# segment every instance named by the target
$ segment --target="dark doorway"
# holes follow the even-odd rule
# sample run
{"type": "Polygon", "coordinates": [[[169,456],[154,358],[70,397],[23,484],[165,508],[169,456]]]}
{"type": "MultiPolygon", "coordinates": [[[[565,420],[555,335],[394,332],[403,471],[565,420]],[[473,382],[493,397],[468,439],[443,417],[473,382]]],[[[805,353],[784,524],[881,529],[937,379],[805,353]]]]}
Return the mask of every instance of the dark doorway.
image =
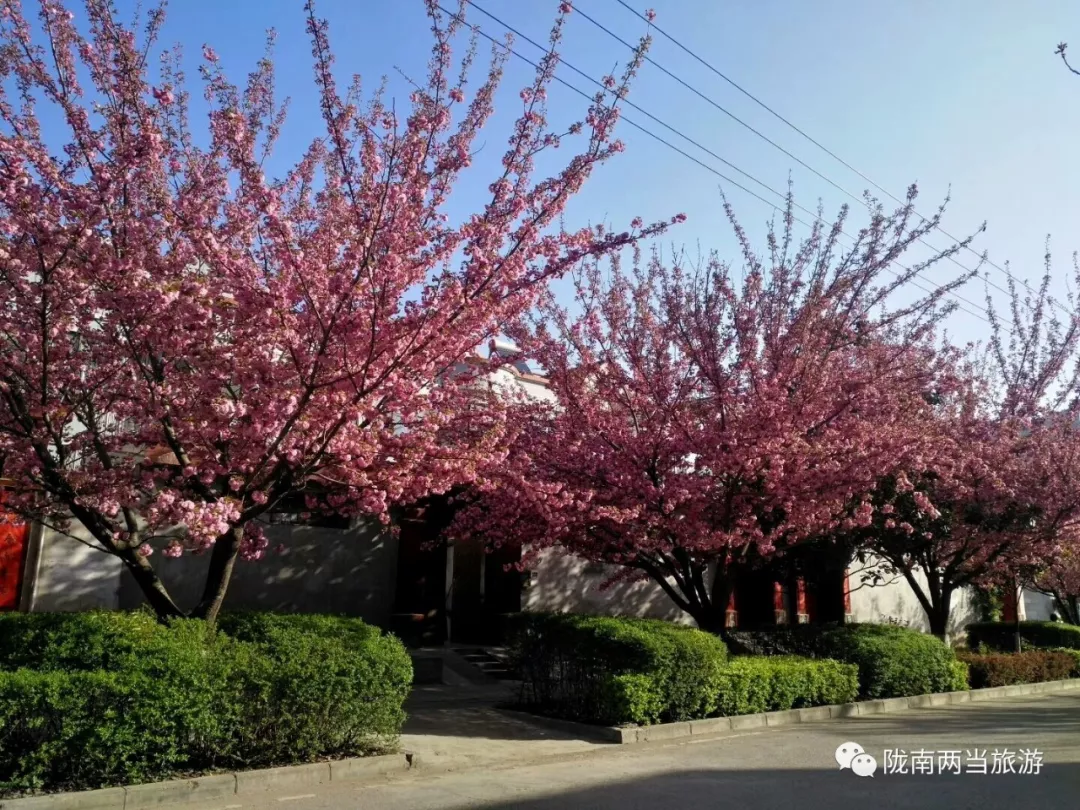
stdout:
{"type": "Polygon", "coordinates": [[[503,643],[504,616],[521,610],[521,575],[514,566],[520,561],[520,548],[505,546],[495,549],[487,549],[480,538],[467,538],[456,542],[453,547],[453,589],[451,607],[451,640],[458,644],[498,645],[503,643]]]}
{"type": "Polygon", "coordinates": [[[441,540],[441,534],[451,519],[452,511],[445,498],[432,498],[404,510],[399,519],[397,579],[391,629],[409,646],[442,645],[447,637],[447,547],[441,540]]]}
{"type": "Polygon", "coordinates": [[[740,629],[757,629],[776,625],[776,615],[774,597],[774,575],[770,569],[747,569],[739,572],[736,587],[736,594],[738,613],[738,625],[740,629]]]}

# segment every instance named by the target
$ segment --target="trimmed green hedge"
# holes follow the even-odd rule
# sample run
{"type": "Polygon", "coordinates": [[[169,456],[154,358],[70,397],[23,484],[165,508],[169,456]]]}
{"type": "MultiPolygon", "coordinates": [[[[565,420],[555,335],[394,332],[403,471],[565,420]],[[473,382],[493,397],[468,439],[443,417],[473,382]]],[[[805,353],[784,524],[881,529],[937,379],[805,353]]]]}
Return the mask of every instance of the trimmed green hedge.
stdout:
{"type": "Polygon", "coordinates": [[[585,722],[609,724],[669,722],[707,716],[715,711],[722,665],[727,661],[727,648],[719,638],[699,630],[662,621],[567,614],[524,614],[513,615],[508,622],[508,638],[512,661],[523,680],[522,702],[532,710],[585,722]]]}
{"type": "MultiPolygon", "coordinates": [[[[1022,645],[1040,649],[1066,648],[1080,650],[1080,626],[1048,621],[1021,621],[1020,628],[1022,645]]],[[[1015,652],[1015,642],[1016,622],[981,622],[967,625],[968,645],[973,650],[984,646],[990,649],[1005,652],[1015,652]]]]}
{"type": "Polygon", "coordinates": [[[1076,665],[1076,658],[1068,653],[1035,650],[1027,652],[1015,653],[963,654],[959,657],[968,665],[970,672],[970,683],[973,688],[979,688],[1043,682],[1069,678],[1076,665]]]}
{"type": "Polygon", "coordinates": [[[218,628],[230,636],[243,641],[265,642],[281,632],[295,631],[310,635],[343,640],[350,645],[358,647],[382,635],[380,629],[353,617],[322,614],[288,614],[238,611],[221,614],[218,620],[218,628]]]}
{"type": "Polygon", "coordinates": [[[734,659],[724,667],[718,705],[719,713],[726,716],[785,710],[794,708],[847,703],[855,700],[859,691],[858,666],[825,659],[813,659],[785,656],[781,657],[747,657],[734,659]]]}
{"type": "Polygon", "coordinates": [[[331,617],[228,617],[222,620],[240,639],[195,621],[178,621],[164,627],[146,613],[76,613],[63,615],[17,614],[0,615],[0,796],[40,790],[75,790],[162,779],[179,774],[226,768],[251,768],[381,752],[394,743],[404,720],[403,704],[411,682],[411,662],[400,641],[356,620],[331,617]]]}
{"type": "Polygon", "coordinates": [[[802,626],[732,633],[733,639],[743,651],[754,654],[777,655],[797,655],[815,658],[828,658],[859,665],[860,695],[869,698],[889,698],[958,690],[959,679],[954,666],[955,656],[949,647],[936,637],[916,630],[890,625],[866,624],[852,624],[826,627],[802,626]]]}
{"type": "Polygon", "coordinates": [[[0,613],[0,670],[13,670],[23,668],[45,671],[85,671],[104,670],[115,671],[126,668],[134,656],[144,656],[149,647],[161,644],[166,637],[162,626],[150,612],[141,611],[130,613],[93,611],[77,613],[0,613]]]}
{"type": "Polygon", "coordinates": [[[953,691],[956,683],[953,664],[956,659],[952,650],[939,638],[919,631],[888,625],[861,624],[846,626],[827,631],[823,634],[821,651],[824,656],[858,665],[861,693],[867,698],[890,698],[953,691]]]}

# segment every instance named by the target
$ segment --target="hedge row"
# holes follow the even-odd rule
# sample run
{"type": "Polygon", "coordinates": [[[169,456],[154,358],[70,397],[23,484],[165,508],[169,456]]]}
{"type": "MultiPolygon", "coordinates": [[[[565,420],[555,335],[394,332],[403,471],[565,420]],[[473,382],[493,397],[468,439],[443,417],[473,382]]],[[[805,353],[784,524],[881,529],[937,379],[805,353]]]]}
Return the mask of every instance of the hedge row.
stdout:
{"type": "Polygon", "coordinates": [[[531,710],[581,721],[608,724],[674,722],[719,714],[730,715],[848,702],[858,695],[858,667],[831,661],[794,658],[750,658],[727,661],[727,648],[720,639],[698,630],[659,621],[564,614],[520,614],[510,622],[510,647],[514,662],[523,679],[522,703],[531,710]]]}
{"type": "Polygon", "coordinates": [[[707,716],[715,710],[721,670],[728,657],[725,644],[710,633],[661,621],[566,614],[517,614],[508,620],[508,641],[513,665],[523,678],[522,703],[533,710],[582,721],[612,724],[624,722],[667,722],[707,716]]]}
{"type": "Polygon", "coordinates": [[[330,617],[225,616],[221,625],[236,635],[211,630],[198,621],[176,621],[166,628],[145,613],[77,613],[0,615],[0,796],[43,790],[75,790],[164,779],[174,775],[218,769],[260,767],[384,751],[393,744],[404,720],[402,706],[411,682],[411,662],[400,642],[356,620],[330,617]]]}
{"type": "Polygon", "coordinates": [[[1068,679],[1076,669],[1078,659],[1070,653],[1034,650],[1020,653],[961,654],[960,658],[969,666],[970,681],[972,688],[982,688],[1068,679]]]}
{"type": "Polygon", "coordinates": [[[866,698],[890,698],[966,689],[962,679],[962,668],[958,668],[952,650],[938,638],[915,630],[891,625],[850,624],[830,627],[799,626],[753,631],[736,631],[730,635],[740,652],[759,655],[795,655],[813,658],[827,658],[857,665],[859,670],[860,695],[866,698]]]}
{"type": "Polygon", "coordinates": [[[722,686],[719,693],[718,708],[720,714],[726,716],[785,710],[811,706],[841,704],[854,701],[859,691],[857,666],[826,659],[817,660],[786,656],[782,657],[750,657],[733,659],[724,669],[722,686]]]}
{"type": "MultiPolygon", "coordinates": [[[[1043,649],[1066,648],[1080,650],[1080,626],[1048,621],[1024,621],[1019,623],[1022,646],[1043,649]]],[[[968,642],[969,647],[974,650],[983,647],[1002,652],[1011,652],[1015,650],[1016,622],[979,622],[967,626],[968,642]]]]}

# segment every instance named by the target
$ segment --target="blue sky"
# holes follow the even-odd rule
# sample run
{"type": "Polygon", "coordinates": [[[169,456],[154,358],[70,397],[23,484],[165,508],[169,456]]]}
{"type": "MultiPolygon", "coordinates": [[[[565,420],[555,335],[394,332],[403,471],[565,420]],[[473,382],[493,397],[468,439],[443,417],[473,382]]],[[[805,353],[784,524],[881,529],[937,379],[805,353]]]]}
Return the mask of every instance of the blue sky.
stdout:
{"type": "MultiPolygon", "coordinates": [[[[953,187],[945,230],[963,236],[986,219],[989,230],[975,243],[999,265],[1010,259],[1014,275],[1035,281],[1041,273],[1044,239],[1051,234],[1060,293],[1080,238],[1080,80],[1067,72],[1053,51],[1057,41],[1073,39],[1080,59],[1080,4],[1070,0],[1018,3],[1011,0],[907,0],[899,4],[850,0],[650,0],[660,26],[890,192],[900,195],[911,181],[921,188],[920,211],[929,213],[953,187]]],[[[627,152],[600,170],[567,214],[571,224],[604,219],[622,227],[638,214],[648,220],[685,212],[690,219],[664,240],[734,256],[732,239],[720,205],[719,178],[625,125],[620,131],[627,152]]],[[[201,43],[214,45],[231,76],[239,79],[262,53],[265,28],[278,29],[279,90],[293,99],[292,114],[273,169],[283,168],[319,130],[301,0],[182,0],[171,5],[162,43],[184,43],[192,76],[201,43]]],[[[848,198],[649,65],[631,93],[635,102],[775,188],[782,190],[791,174],[798,202],[813,210],[820,198],[830,213],[848,198]]],[[[318,12],[329,19],[341,80],[358,71],[372,89],[385,73],[402,104],[408,92],[396,69],[421,78],[430,43],[420,0],[319,0],[318,12]]],[[[859,194],[867,184],[659,36],[649,55],[840,185],[859,194]]],[[[529,81],[531,69],[514,59],[507,69],[499,114],[480,141],[483,153],[454,203],[457,212],[467,212],[491,177],[483,169],[501,155],[522,87],[529,81]]],[[[590,75],[600,76],[626,61],[627,50],[578,15],[571,15],[562,55],[590,75]]],[[[478,0],[480,5],[542,42],[558,4],[555,0],[478,0]]],[[[637,39],[645,25],[613,0],[578,0],[577,6],[625,38],[637,39]]],[[[757,235],[772,211],[765,205],[728,185],[727,191],[742,221],[757,235]]],[[[551,91],[551,118],[562,125],[581,116],[585,100],[557,85],[551,91]]],[[[982,321],[957,313],[951,324],[956,337],[977,339],[986,332],[982,321]]],[[[939,283],[961,272],[959,266],[939,265],[931,279],[939,283]]],[[[503,34],[496,24],[472,10],[470,19],[492,34],[503,34]]],[[[976,280],[963,295],[981,304],[983,284],[976,280]]],[[[707,163],[732,174],[712,158],[680,142],[707,163]]],[[[560,75],[588,90],[585,81],[564,70],[560,75]]],[[[988,267],[988,277],[1004,286],[1004,275],[988,267]]],[[[516,46],[532,58],[537,52],[521,41],[516,46]]],[[[971,267],[976,258],[968,253],[960,261],[971,267]]],[[[660,130],[636,112],[626,114],[660,130]]],[[[942,246],[948,239],[939,233],[931,241],[942,246]]],[[[644,11],[645,0],[627,1],[644,11]]]]}

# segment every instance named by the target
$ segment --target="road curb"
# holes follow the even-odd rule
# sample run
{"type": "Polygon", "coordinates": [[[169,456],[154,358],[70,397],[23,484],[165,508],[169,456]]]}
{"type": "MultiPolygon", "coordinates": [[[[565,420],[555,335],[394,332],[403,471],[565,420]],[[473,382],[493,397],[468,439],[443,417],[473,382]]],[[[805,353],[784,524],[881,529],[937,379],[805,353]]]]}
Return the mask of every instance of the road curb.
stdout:
{"type": "Polygon", "coordinates": [[[537,725],[573,734],[582,739],[620,744],[675,740],[695,736],[714,736],[729,732],[826,721],[838,719],[900,713],[912,709],[941,707],[970,702],[1074,690],[1080,691],[1080,679],[1066,680],[986,688],[947,693],[937,693],[898,698],[869,700],[853,703],[706,719],[657,725],[606,727],[544,717],[521,711],[499,709],[504,713],[537,725]]]}
{"type": "Polygon", "coordinates": [[[78,792],[53,794],[13,799],[0,799],[0,810],[142,810],[146,808],[218,801],[234,795],[250,796],[272,790],[279,791],[310,788],[320,784],[345,781],[360,783],[366,780],[379,781],[389,775],[416,770],[420,767],[420,759],[412,751],[379,756],[343,759],[334,761],[203,776],[195,778],[78,792]]]}

